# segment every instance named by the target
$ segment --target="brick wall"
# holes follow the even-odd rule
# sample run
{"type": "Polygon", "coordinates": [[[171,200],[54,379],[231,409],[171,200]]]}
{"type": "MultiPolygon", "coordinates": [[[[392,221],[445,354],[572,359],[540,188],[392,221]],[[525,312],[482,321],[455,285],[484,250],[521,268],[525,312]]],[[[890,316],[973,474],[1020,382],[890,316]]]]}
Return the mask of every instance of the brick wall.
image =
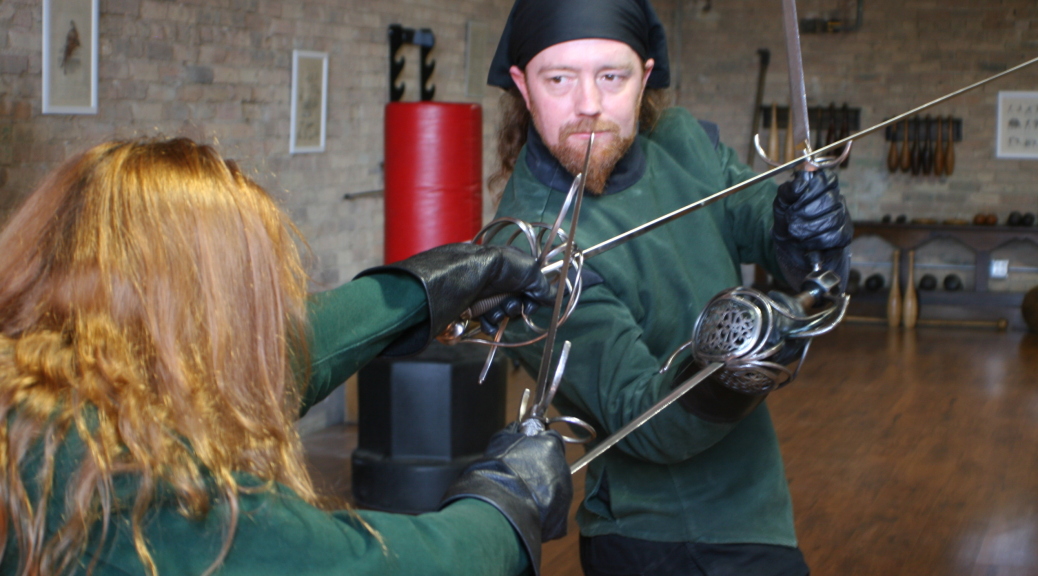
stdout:
{"type": "MultiPolygon", "coordinates": [[[[487,26],[483,48],[488,61],[512,1],[508,0],[382,0],[378,2],[313,0],[101,0],[99,113],[92,116],[41,115],[41,1],[5,0],[0,3],[0,213],[12,205],[65,156],[108,138],[153,134],[184,135],[211,142],[253,171],[259,181],[282,196],[319,256],[315,277],[329,287],[345,281],[359,270],[380,261],[382,249],[382,199],[376,196],[343,201],[342,194],[382,188],[382,110],[387,98],[387,25],[397,22],[411,28],[430,27],[436,33],[436,100],[477,101],[484,105],[485,175],[494,170],[492,138],[497,121],[496,88],[475,99],[466,96],[465,58],[466,22],[473,20],[487,26]],[[296,48],[330,53],[327,153],[288,155],[291,52],[296,48]]],[[[1038,55],[1038,9],[1033,0],[866,0],[862,29],[852,33],[802,36],[810,104],[847,103],[860,109],[866,126],[1038,55]]],[[[1038,211],[1038,162],[994,159],[995,104],[999,90],[1038,90],[1038,66],[941,106],[932,113],[963,118],[964,140],[958,145],[956,174],[948,178],[917,178],[885,171],[887,144],[880,134],[861,139],[841,180],[856,218],[905,213],[911,217],[970,217],[977,212],[1038,211]]],[[[721,125],[723,139],[743,155],[747,147],[758,66],[757,48],[772,50],[764,102],[785,104],[787,96],[780,4],[777,0],[655,0],[656,7],[670,34],[677,103],[721,125]]],[[[831,5],[847,5],[847,0],[800,0],[801,16],[824,16],[831,5]]],[[[408,69],[403,72],[414,100],[416,50],[407,50],[408,69]]]]}
{"type": "MultiPolygon", "coordinates": [[[[265,186],[282,197],[319,257],[313,276],[325,286],[338,285],[366,266],[380,263],[382,251],[382,201],[379,195],[343,201],[343,193],[382,189],[383,107],[388,98],[388,25],[397,22],[408,28],[430,27],[436,35],[434,84],[438,101],[476,101],[485,105],[486,131],[494,129],[496,95],[488,91],[485,99],[467,97],[465,87],[466,23],[471,20],[495,29],[484,37],[483,51],[491,52],[510,4],[505,0],[332,1],[328,0],[100,0],[99,106],[97,115],[42,115],[41,110],[41,66],[42,4],[41,0],[4,0],[0,5],[0,214],[7,211],[60,161],[71,154],[112,137],[184,135],[218,145],[225,156],[235,158],[265,186]],[[292,49],[329,52],[329,93],[326,153],[288,155],[292,49]]],[[[409,87],[404,100],[416,100],[418,49],[411,47],[401,52],[409,62],[401,76],[409,87]]]]}
{"type": "MultiPolygon", "coordinates": [[[[803,34],[802,47],[809,105],[847,104],[860,108],[864,128],[1038,56],[1038,5],[1032,0],[864,0],[862,25],[859,31],[836,34],[803,34]]],[[[963,118],[963,140],[957,144],[955,173],[945,178],[890,174],[885,166],[888,146],[881,132],[856,141],[849,167],[841,172],[841,182],[855,218],[876,219],[885,214],[905,214],[910,218],[971,218],[978,212],[995,212],[1003,222],[1009,211],[1038,212],[1038,161],[995,159],[996,105],[999,91],[1038,91],[1038,64],[1027,69],[936,107],[928,113],[963,118]]],[[[772,0],[713,1],[693,0],[668,5],[668,14],[681,23],[674,51],[680,54],[678,101],[698,116],[720,123],[723,139],[745,158],[751,131],[751,117],[758,73],[757,48],[769,48],[772,54],[763,102],[787,105],[789,93],[780,1],[772,0]]],[[[851,17],[855,3],[842,0],[799,0],[800,17],[828,17],[830,10],[850,4],[851,17]]]]}

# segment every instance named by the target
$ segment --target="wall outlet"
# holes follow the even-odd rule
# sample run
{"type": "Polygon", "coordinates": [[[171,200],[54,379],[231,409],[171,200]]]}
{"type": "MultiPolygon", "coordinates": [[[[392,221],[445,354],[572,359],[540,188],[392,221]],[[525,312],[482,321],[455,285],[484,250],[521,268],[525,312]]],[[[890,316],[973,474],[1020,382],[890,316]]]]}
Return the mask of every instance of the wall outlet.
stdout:
{"type": "Polygon", "coordinates": [[[990,274],[990,278],[995,279],[1006,279],[1008,275],[1009,259],[994,259],[991,261],[990,274]]]}

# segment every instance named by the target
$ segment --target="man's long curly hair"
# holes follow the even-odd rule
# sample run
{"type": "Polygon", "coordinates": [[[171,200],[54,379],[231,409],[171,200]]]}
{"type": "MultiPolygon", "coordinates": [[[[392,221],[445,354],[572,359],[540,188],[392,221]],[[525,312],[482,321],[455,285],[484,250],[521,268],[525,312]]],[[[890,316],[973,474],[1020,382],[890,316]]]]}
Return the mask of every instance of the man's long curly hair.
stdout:
{"type": "Polygon", "coordinates": [[[210,148],[187,140],[108,142],[73,158],[56,170],[12,216],[0,234],[0,539],[0,564],[17,559],[19,575],[60,574],[79,569],[79,559],[107,540],[117,513],[130,518],[137,555],[152,576],[158,573],[142,526],[150,507],[170,497],[184,516],[202,520],[216,505],[227,508],[225,541],[208,572],[217,569],[229,551],[239,518],[239,495],[283,484],[310,503],[319,502],[306,468],[296,427],[300,395],[298,366],[305,366],[307,276],[300,256],[300,236],[285,214],[262,188],[210,148]],[[56,458],[77,436],[83,447],[71,475],[56,474],[56,458]],[[121,477],[137,482],[134,495],[121,502],[114,488],[121,477]],[[239,486],[235,472],[253,475],[262,486],[239,486]]]}
{"type": "MultiPolygon", "coordinates": [[[[497,141],[497,149],[499,168],[488,180],[488,188],[499,193],[514,171],[516,161],[521,149],[525,145],[532,116],[518,88],[513,87],[504,91],[500,99],[501,121],[497,141]]],[[[650,89],[644,91],[639,112],[639,132],[652,132],[663,111],[669,104],[670,95],[666,89],[650,89]]]]}

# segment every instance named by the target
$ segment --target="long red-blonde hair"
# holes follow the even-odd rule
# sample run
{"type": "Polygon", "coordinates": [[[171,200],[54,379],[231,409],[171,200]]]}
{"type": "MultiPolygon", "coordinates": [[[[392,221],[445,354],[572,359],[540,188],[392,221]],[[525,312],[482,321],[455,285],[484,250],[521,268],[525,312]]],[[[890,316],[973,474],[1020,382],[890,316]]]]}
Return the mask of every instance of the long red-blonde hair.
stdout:
{"type": "Polygon", "coordinates": [[[55,171],[9,219],[0,237],[0,548],[12,534],[17,550],[0,552],[0,563],[17,555],[20,575],[59,574],[71,570],[88,547],[89,533],[99,522],[105,532],[115,510],[130,514],[137,554],[153,576],[157,573],[141,523],[161,488],[172,491],[183,514],[200,520],[219,501],[230,509],[223,549],[209,569],[217,569],[230,547],[238,520],[238,494],[250,489],[238,485],[233,472],[245,472],[267,483],[281,483],[309,502],[317,502],[294,423],[298,413],[300,367],[308,365],[305,346],[307,278],[300,256],[298,232],[270,195],[214,150],[186,139],[109,142],[72,158],[55,171]],[[55,479],[54,454],[71,433],[80,436],[86,449],[70,478],[55,479]],[[113,479],[131,473],[139,484],[132,502],[119,502],[113,491],[113,479]],[[47,526],[48,504],[64,502],[61,526],[47,526]],[[34,454],[45,458],[31,477],[25,475],[34,454]]]}

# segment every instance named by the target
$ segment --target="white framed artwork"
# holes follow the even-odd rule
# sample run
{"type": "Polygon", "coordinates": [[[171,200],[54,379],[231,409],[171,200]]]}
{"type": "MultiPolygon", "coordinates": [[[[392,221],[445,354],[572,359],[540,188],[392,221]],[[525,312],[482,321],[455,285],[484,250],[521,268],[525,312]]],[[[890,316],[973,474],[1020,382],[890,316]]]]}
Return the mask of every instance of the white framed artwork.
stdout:
{"type": "Polygon", "coordinates": [[[998,104],[996,143],[996,157],[1008,159],[1038,159],[1038,92],[1004,91],[999,93],[998,104]]]}
{"type": "Polygon", "coordinates": [[[326,139],[328,67],[328,53],[294,50],[292,70],[290,139],[289,154],[324,152],[326,139]]]}
{"type": "Polygon", "coordinates": [[[42,110],[44,114],[97,114],[98,31],[99,0],[43,0],[42,45],[42,110]]]}

